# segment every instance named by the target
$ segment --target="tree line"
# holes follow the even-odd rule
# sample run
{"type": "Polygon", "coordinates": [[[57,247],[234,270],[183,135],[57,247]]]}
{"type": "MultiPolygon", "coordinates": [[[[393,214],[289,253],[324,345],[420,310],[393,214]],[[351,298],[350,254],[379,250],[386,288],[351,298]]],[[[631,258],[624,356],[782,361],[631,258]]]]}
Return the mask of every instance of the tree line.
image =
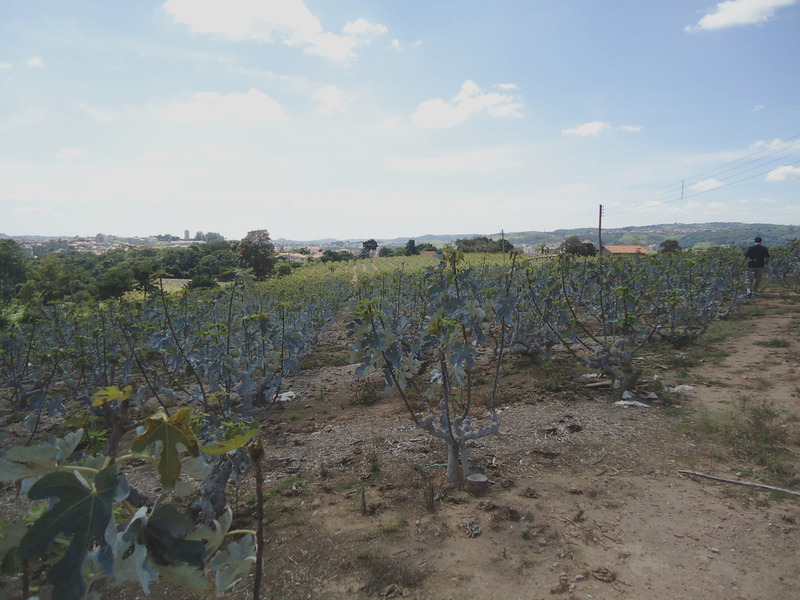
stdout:
{"type": "MultiPolygon", "coordinates": [[[[79,302],[93,299],[102,300],[121,296],[132,291],[147,292],[158,278],[191,280],[191,287],[215,287],[221,282],[233,281],[238,269],[248,269],[256,279],[289,275],[295,266],[278,255],[266,229],[250,231],[242,240],[228,241],[218,234],[198,232],[194,239],[205,243],[187,247],[114,249],[98,255],[62,247],[48,248],[49,252],[36,257],[28,256],[20,244],[11,239],[0,239],[0,303],[6,304],[15,299],[25,304],[37,301],[45,304],[68,299],[79,302]]],[[[440,249],[429,243],[417,243],[412,238],[403,246],[396,248],[381,246],[374,238],[363,242],[360,252],[325,250],[317,260],[324,262],[337,262],[378,257],[411,256],[440,249]]],[[[464,253],[510,253],[515,247],[506,239],[495,240],[486,236],[456,239],[456,249],[464,253]]],[[[570,236],[564,241],[561,252],[593,257],[598,251],[591,242],[582,242],[578,236],[570,236]]],[[[308,254],[308,248],[298,248],[296,252],[308,254]]],[[[675,249],[677,243],[673,242],[669,249],[675,249]]],[[[171,239],[175,236],[157,236],[171,239]]]]}
{"type": "MultiPolygon", "coordinates": [[[[101,300],[122,296],[131,291],[147,292],[159,278],[191,280],[190,287],[213,287],[222,282],[232,281],[239,269],[249,270],[256,279],[289,275],[294,266],[278,255],[267,230],[253,230],[241,240],[227,241],[220,234],[198,232],[194,239],[205,243],[187,247],[114,249],[101,254],[79,251],[63,246],[48,247],[38,256],[29,256],[21,245],[12,239],[0,239],[0,305],[16,300],[24,304],[35,302],[46,304],[69,299],[78,302],[94,299],[101,300]]],[[[378,248],[378,243],[373,239],[364,242],[358,255],[345,251],[326,250],[318,260],[322,262],[353,260],[378,256],[416,255],[425,250],[437,250],[430,244],[416,245],[412,238],[404,247],[393,250],[385,247],[378,248]]],[[[175,236],[157,236],[169,242],[175,236]]],[[[308,248],[299,248],[300,253],[308,254],[308,248]]]]}

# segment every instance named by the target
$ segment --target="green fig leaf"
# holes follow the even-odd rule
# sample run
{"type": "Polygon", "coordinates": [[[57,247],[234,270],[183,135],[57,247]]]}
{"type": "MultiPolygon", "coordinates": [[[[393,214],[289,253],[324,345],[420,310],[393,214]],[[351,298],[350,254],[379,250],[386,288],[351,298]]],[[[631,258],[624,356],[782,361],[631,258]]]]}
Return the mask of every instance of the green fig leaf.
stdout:
{"type": "Polygon", "coordinates": [[[158,442],[162,442],[162,449],[157,468],[161,482],[165,489],[172,490],[180,474],[181,469],[180,452],[176,446],[181,445],[193,456],[199,456],[199,446],[196,438],[191,428],[191,418],[192,410],[188,408],[183,408],[170,418],[161,410],[146,420],[147,430],[141,435],[134,439],[130,449],[134,453],[147,453],[158,442]]]}
{"type": "Polygon", "coordinates": [[[259,424],[254,422],[250,425],[250,429],[242,433],[237,433],[231,438],[216,443],[203,446],[199,449],[203,452],[210,455],[221,455],[244,447],[259,433],[259,424]]]}
{"type": "Polygon", "coordinates": [[[90,489],[73,471],[53,471],[46,474],[33,484],[28,493],[30,499],[59,498],[57,502],[36,521],[22,538],[18,554],[22,558],[32,558],[41,555],[49,549],[58,535],[62,533],[72,538],[61,559],[50,568],[47,574],[48,581],[55,584],[53,591],[53,600],[79,600],[85,595],[87,586],[82,573],[82,564],[95,539],[103,546],[107,545],[104,534],[113,516],[113,498],[118,482],[116,466],[111,466],[98,473],[94,481],[94,489],[90,489]]]}

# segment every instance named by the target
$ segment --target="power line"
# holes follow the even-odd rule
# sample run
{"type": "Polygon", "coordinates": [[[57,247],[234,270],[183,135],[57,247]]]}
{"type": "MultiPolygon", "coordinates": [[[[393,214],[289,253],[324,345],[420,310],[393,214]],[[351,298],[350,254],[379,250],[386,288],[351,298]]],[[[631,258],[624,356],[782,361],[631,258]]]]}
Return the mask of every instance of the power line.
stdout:
{"type": "MultiPolygon", "coordinates": [[[[784,161],[800,153],[800,134],[774,144],[770,145],[724,164],[702,172],[682,181],[642,195],[630,198],[624,202],[625,206],[616,209],[611,209],[612,214],[622,214],[641,210],[643,203],[659,202],[663,204],[673,203],[733,185],[768,173],[774,170],[774,166],[764,169],[769,165],[784,161]],[[714,179],[725,175],[735,179],[707,189],[699,189],[693,192],[691,188],[710,179],[714,179]],[[742,175],[761,169],[758,173],[744,177],[742,175]],[[683,193],[684,185],[689,189],[690,193],[683,193]]],[[[800,163],[800,161],[793,161],[783,166],[791,166],[800,163]]]]}

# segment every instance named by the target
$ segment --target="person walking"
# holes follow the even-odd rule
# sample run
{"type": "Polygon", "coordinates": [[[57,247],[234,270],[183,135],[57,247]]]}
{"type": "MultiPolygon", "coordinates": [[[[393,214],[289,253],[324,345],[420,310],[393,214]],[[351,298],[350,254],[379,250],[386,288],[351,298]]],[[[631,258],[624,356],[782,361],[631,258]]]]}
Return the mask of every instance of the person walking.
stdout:
{"type": "Polygon", "coordinates": [[[742,265],[747,264],[748,270],[747,276],[748,286],[747,297],[757,297],[759,288],[763,275],[764,268],[768,264],[770,256],[768,248],[762,245],[762,238],[757,235],[754,239],[754,244],[748,247],[744,254],[742,265]]]}

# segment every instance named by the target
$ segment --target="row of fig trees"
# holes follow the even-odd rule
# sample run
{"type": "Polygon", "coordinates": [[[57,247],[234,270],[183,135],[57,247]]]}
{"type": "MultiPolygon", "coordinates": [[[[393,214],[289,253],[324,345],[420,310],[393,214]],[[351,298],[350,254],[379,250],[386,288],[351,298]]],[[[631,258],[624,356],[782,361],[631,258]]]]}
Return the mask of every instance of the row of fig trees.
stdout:
{"type": "Polygon", "coordinates": [[[0,570],[21,584],[14,597],[30,597],[33,572],[44,571],[54,600],[98,599],[102,583],[138,582],[145,592],[160,578],[203,592],[223,592],[248,581],[248,574],[263,554],[263,537],[258,530],[234,530],[226,495],[231,478],[240,486],[248,469],[259,476],[260,428],[254,417],[275,402],[287,376],[296,371],[349,294],[349,282],[330,273],[323,280],[255,282],[241,271],[225,289],[166,293],[159,285],[145,298],[87,304],[57,303],[39,307],[0,328],[0,381],[5,425],[15,421],[23,423],[24,443],[0,451],[0,484],[13,484],[32,501],[47,500],[22,519],[0,523],[0,570]],[[149,495],[128,482],[132,467],[150,464],[162,491],[149,495]],[[45,423],[66,434],[43,441],[39,432],[45,423]]]}
{"type": "Polygon", "coordinates": [[[470,475],[467,441],[499,431],[499,419],[495,405],[502,361],[507,354],[522,354],[537,362],[548,361],[556,347],[568,352],[609,377],[618,394],[634,390],[641,375],[634,358],[643,347],[657,343],[688,345],[704,333],[713,321],[725,318],[742,303],[743,279],[738,253],[728,250],[611,258],[578,258],[570,255],[520,264],[516,253],[507,259],[468,263],[457,249],[445,248],[442,263],[420,275],[399,270],[371,280],[360,289],[350,330],[359,377],[378,369],[383,372],[387,389],[396,389],[416,426],[445,441],[448,449],[447,478],[456,482],[470,475]],[[479,425],[471,414],[476,364],[481,355],[490,357],[493,382],[488,419],[479,425]]]}

